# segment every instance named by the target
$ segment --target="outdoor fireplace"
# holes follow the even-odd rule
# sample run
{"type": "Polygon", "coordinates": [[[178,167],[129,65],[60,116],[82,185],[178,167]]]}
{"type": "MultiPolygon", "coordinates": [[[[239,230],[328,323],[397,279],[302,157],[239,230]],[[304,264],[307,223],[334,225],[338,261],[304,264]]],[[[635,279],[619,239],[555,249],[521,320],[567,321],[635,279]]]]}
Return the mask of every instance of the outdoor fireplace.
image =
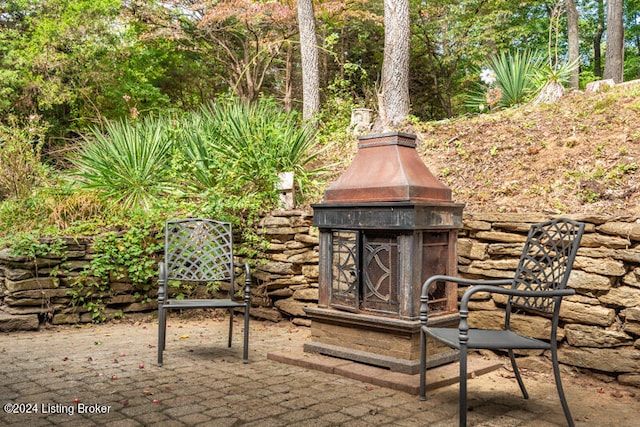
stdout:
{"type": "MultiPolygon", "coordinates": [[[[455,274],[457,266],[456,251],[457,230],[462,226],[462,205],[451,202],[451,191],[433,176],[417,154],[414,134],[388,133],[360,137],[356,157],[345,173],[325,190],[323,203],[314,205],[314,224],[319,230],[319,307],[305,309],[312,320],[311,330],[312,341],[304,345],[305,352],[316,352],[389,368],[395,371],[414,374],[419,370],[419,311],[421,286],[428,277],[437,274],[455,274]]],[[[448,283],[436,288],[430,298],[430,324],[457,325],[457,291],[455,283],[448,283]]],[[[455,353],[434,344],[427,362],[430,367],[455,359],[455,353]]]]}

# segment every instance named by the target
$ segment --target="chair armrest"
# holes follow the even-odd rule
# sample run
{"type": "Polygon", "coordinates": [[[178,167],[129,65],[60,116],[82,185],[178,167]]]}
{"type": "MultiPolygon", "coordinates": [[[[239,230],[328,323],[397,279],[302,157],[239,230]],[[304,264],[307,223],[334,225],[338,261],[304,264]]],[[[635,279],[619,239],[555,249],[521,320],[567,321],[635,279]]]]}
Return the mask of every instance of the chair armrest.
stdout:
{"type": "Polygon", "coordinates": [[[531,291],[507,288],[486,284],[478,284],[466,290],[461,300],[460,311],[468,310],[468,303],[472,295],[478,292],[486,292],[519,297],[541,297],[546,298],[561,297],[573,295],[577,292],[573,289],[547,290],[535,291],[531,291]]]}
{"type": "Polygon", "coordinates": [[[425,281],[422,287],[421,298],[427,298],[429,289],[432,285],[436,283],[445,281],[459,283],[469,285],[479,285],[483,284],[486,285],[501,285],[512,284],[513,279],[482,280],[474,279],[469,279],[460,277],[452,276],[440,275],[436,275],[431,277],[425,281]]]}
{"type": "Polygon", "coordinates": [[[439,282],[453,282],[468,285],[472,285],[472,288],[478,285],[491,285],[497,287],[500,285],[505,285],[513,283],[513,279],[480,280],[476,279],[469,279],[455,276],[439,275],[435,275],[426,280],[423,285],[420,299],[421,303],[419,312],[422,323],[426,325],[428,313],[428,296],[430,287],[439,282]]]}

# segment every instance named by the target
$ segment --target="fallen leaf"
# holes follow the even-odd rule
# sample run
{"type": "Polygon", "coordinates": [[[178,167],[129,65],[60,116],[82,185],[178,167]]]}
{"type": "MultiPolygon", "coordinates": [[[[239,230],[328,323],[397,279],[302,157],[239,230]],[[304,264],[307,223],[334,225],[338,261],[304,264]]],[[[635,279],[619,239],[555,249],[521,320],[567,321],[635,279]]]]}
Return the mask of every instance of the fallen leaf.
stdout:
{"type": "Polygon", "coordinates": [[[153,395],[154,393],[152,391],[148,390],[143,390],[143,394],[146,395],[153,395]]]}
{"type": "Polygon", "coordinates": [[[178,338],[182,339],[186,339],[189,338],[189,335],[187,334],[183,335],[182,335],[178,338]]]}

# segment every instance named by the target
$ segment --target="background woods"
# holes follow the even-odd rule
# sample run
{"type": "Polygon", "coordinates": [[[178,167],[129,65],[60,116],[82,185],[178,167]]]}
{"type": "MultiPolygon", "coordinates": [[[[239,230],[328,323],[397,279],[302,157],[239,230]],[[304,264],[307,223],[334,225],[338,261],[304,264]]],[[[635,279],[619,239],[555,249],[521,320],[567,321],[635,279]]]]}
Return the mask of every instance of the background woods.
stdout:
{"type": "MultiPolygon", "coordinates": [[[[313,2],[275,1],[215,1],[175,0],[170,2],[101,0],[97,1],[42,1],[8,0],[0,8],[0,94],[0,119],[4,125],[38,114],[47,125],[48,145],[58,146],[71,139],[91,122],[173,109],[190,109],[229,92],[249,101],[270,94],[287,109],[302,109],[303,95],[302,73],[306,68],[301,51],[309,42],[300,43],[299,28],[304,35],[315,30],[317,57],[318,86],[308,97],[318,97],[324,107],[331,99],[344,99],[358,105],[376,109],[377,94],[384,79],[382,56],[385,30],[383,2],[326,0],[313,2]]],[[[523,3],[510,0],[459,1],[406,1],[410,11],[410,113],[423,120],[441,119],[466,112],[464,98],[471,84],[479,80],[479,71],[493,55],[522,49],[551,54],[553,68],[573,58],[579,58],[580,85],[603,76],[619,81],[637,78],[640,71],[640,4],[635,0],[559,2],[537,1],[523,3]]]]}

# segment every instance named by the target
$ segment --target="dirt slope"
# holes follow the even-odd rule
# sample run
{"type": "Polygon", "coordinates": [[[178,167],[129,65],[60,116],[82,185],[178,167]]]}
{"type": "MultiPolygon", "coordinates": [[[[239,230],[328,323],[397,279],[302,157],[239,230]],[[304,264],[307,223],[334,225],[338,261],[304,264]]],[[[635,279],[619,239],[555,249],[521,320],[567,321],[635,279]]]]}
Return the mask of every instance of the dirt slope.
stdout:
{"type": "Polygon", "coordinates": [[[467,212],[493,211],[514,212],[585,213],[640,216],[640,80],[600,93],[571,92],[556,103],[535,107],[529,106],[468,118],[421,124],[414,131],[419,137],[419,150],[429,168],[442,182],[453,190],[455,202],[465,202],[467,212]]]}

